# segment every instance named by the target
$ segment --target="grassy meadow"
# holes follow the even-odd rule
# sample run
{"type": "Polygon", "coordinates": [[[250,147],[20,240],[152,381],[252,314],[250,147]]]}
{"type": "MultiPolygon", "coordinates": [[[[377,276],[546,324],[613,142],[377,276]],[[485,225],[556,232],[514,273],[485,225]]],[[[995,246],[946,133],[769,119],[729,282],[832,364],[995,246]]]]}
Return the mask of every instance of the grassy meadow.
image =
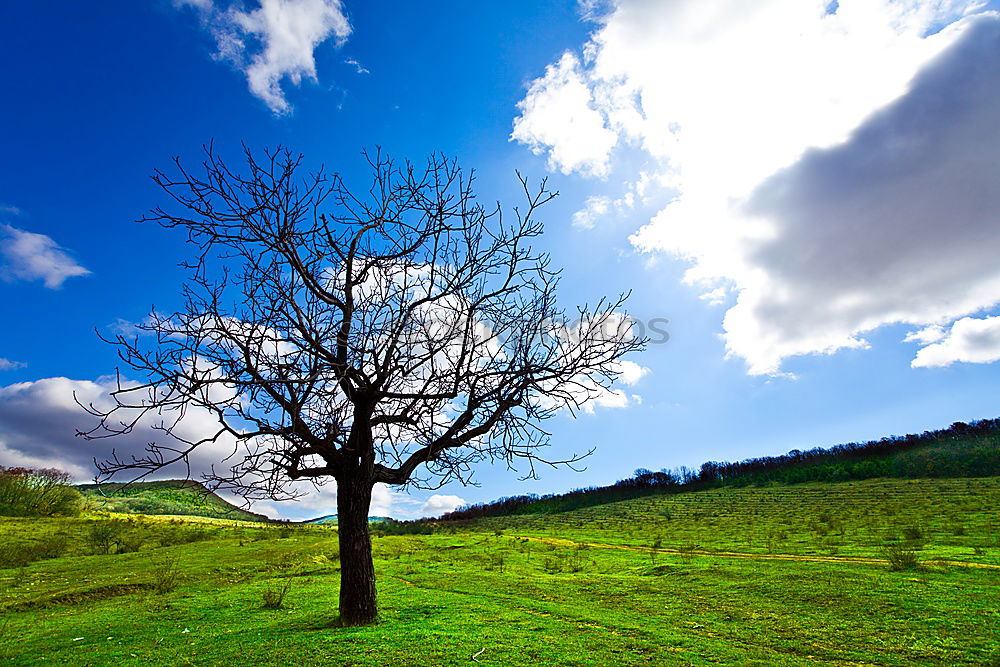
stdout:
{"type": "Polygon", "coordinates": [[[437,525],[430,535],[392,535],[373,525],[382,621],[370,627],[340,628],[337,622],[338,566],[335,525],[288,526],[198,517],[142,517],[104,513],[73,518],[0,518],[0,662],[7,664],[135,665],[440,664],[755,664],[1000,665],[1000,477],[951,480],[884,480],[719,489],[642,498],[555,514],[500,517],[437,525]]]}

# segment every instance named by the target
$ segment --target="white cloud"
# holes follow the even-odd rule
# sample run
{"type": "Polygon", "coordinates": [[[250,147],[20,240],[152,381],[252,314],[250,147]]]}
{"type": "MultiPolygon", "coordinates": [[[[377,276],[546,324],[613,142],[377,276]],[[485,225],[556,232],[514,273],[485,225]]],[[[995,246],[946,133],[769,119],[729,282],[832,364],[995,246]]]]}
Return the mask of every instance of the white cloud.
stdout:
{"type": "Polygon", "coordinates": [[[521,114],[514,122],[511,138],[526,144],[537,154],[548,152],[550,166],[565,173],[576,171],[594,175],[606,174],[609,153],[618,141],[616,133],[606,127],[602,114],[593,108],[595,102],[590,88],[584,80],[579,60],[568,52],[558,62],[547,67],[545,75],[532,83],[525,98],[517,104],[521,114]]]}
{"type": "Polygon", "coordinates": [[[218,48],[217,58],[231,62],[245,73],[250,90],[276,114],[288,113],[291,109],[280,84],[285,79],[298,86],[303,79],[317,80],[314,52],[317,47],[331,38],[337,46],[342,45],[352,30],[340,0],[260,0],[258,8],[246,12],[231,5],[226,11],[210,0],[174,0],[178,6],[190,6],[197,9],[216,40],[218,48]]]}
{"type": "Polygon", "coordinates": [[[358,74],[371,74],[370,70],[366,68],[362,65],[357,60],[348,58],[344,60],[344,63],[355,67],[358,74]]]}
{"type": "Polygon", "coordinates": [[[419,512],[420,516],[431,516],[435,517],[455,510],[467,504],[464,499],[456,495],[452,495],[432,494],[421,506],[419,512]]]}
{"type": "Polygon", "coordinates": [[[0,276],[7,280],[42,280],[47,288],[54,289],[60,288],[65,280],[70,277],[88,275],[90,271],[76,263],[55,241],[46,235],[29,232],[7,225],[0,225],[0,255],[4,259],[0,265],[0,276]]]}
{"type": "Polygon", "coordinates": [[[674,199],[630,239],[639,251],[668,254],[691,263],[684,280],[705,290],[708,303],[721,303],[720,285],[731,287],[737,298],[722,322],[728,354],[747,360],[751,374],[778,374],[785,358],[868,346],[862,334],[889,323],[936,324],[977,311],[1000,300],[997,226],[1000,192],[995,186],[995,147],[1000,137],[1000,22],[975,1],[889,0],[843,0],[833,7],[827,1],[775,0],[722,2],[619,0],[583,49],[584,61],[566,55],[531,86],[514,127],[532,128],[514,136],[537,152],[547,151],[553,168],[605,174],[616,142],[636,147],[660,166],[655,184],[673,191],[674,199]],[[550,110],[531,102],[557,96],[566,113],[588,115],[593,129],[576,134],[550,110]]]}
{"type": "Polygon", "coordinates": [[[620,371],[619,380],[628,386],[632,386],[636,384],[644,377],[650,373],[650,369],[628,360],[624,360],[617,363],[620,371]]]}
{"type": "Polygon", "coordinates": [[[611,409],[628,407],[630,404],[628,395],[622,389],[614,389],[612,390],[602,390],[592,393],[591,396],[581,407],[584,413],[594,415],[598,407],[611,409]]]}
{"type": "MultiPolygon", "coordinates": [[[[142,454],[150,441],[168,445],[162,433],[152,428],[157,421],[170,420],[177,415],[166,414],[161,418],[147,418],[129,435],[104,440],[88,441],[75,435],[78,430],[88,430],[96,424],[96,419],[85,412],[75,400],[104,409],[112,406],[108,393],[116,387],[114,379],[103,378],[93,381],[55,377],[0,386],[0,464],[6,465],[21,460],[45,461],[46,467],[57,467],[72,473],[81,481],[94,476],[93,460],[108,458],[113,447],[123,459],[132,454],[142,454]]],[[[189,409],[177,429],[177,434],[190,439],[202,437],[216,431],[218,422],[205,410],[189,409]]],[[[197,475],[232,452],[235,446],[231,439],[223,438],[217,443],[199,446],[192,458],[192,474],[197,475]]],[[[163,476],[184,476],[185,468],[180,465],[165,471],[163,476]]]]}
{"type": "MultiPolygon", "coordinates": [[[[318,487],[310,482],[301,482],[294,485],[295,490],[303,495],[298,498],[281,502],[271,501],[258,501],[253,504],[253,510],[273,518],[282,517],[302,520],[337,514],[337,484],[330,478],[318,487]]],[[[420,501],[414,499],[403,493],[383,484],[376,484],[373,488],[369,516],[376,517],[391,517],[399,519],[408,519],[415,518],[414,507],[420,505],[420,501]]]]}
{"type": "Polygon", "coordinates": [[[914,367],[940,367],[947,366],[955,362],[980,363],[989,363],[1000,360],[1000,317],[975,318],[967,317],[956,321],[943,339],[919,350],[911,364],[914,367]]]}
{"type": "Polygon", "coordinates": [[[27,364],[23,362],[18,361],[14,361],[1,357],[0,358],[0,371],[7,370],[13,370],[23,368],[27,366],[27,364]]]}
{"type": "Polygon", "coordinates": [[[213,0],[174,0],[174,5],[178,7],[190,6],[203,11],[208,11],[213,9],[213,0]]]}
{"type": "Polygon", "coordinates": [[[948,331],[940,325],[931,325],[921,329],[910,332],[904,337],[903,342],[914,342],[923,345],[928,345],[937,342],[946,337],[948,331]]]}
{"type": "Polygon", "coordinates": [[[699,295],[699,299],[707,302],[709,306],[721,305],[724,303],[728,295],[728,290],[724,287],[716,287],[703,294],[699,295]]]}
{"type": "Polygon", "coordinates": [[[572,217],[573,226],[582,229],[591,229],[595,227],[597,221],[608,213],[612,203],[610,198],[603,196],[592,196],[587,199],[585,203],[584,208],[574,213],[572,217]]]}

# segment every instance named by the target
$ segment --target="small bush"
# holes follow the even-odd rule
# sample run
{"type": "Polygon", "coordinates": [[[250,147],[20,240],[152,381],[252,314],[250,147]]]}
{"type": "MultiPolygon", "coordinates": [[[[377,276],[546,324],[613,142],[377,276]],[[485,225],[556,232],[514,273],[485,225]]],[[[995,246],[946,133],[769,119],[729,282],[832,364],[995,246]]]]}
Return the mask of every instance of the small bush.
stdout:
{"type": "Polygon", "coordinates": [[[68,551],[70,544],[69,539],[64,535],[54,535],[38,542],[33,545],[33,551],[37,560],[53,559],[62,557],[68,551]]]}
{"type": "Polygon", "coordinates": [[[262,606],[266,609],[279,609],[283,607],[284,601],[291,587],[291,580],[286,580],[281,586],[269,586],[263,591],[262,598],[262,606]]]}
{"type": "Polygon", "coordinates": [[[17,544],[6,544],[0,545],[0,568],[21,568],[35,561],[62,557],[69,548],[69,541],[65,536],[57,535],[36,542],[17,544]]]}
{"type": "Polygon", "coordinates": [[[121,519],[110,519],[108,520],[100,520],[93,522],[85,539],[94,554],[106,554],[113,553],[124,535],[128,523],[121,519]]]}
{"type": "Polygon", "coordinates": [[[505,572],[506,564],[506,554],[502,551],[490,553],[484,566],[484,569],[491,571],[497,571],[502,574],[505,572]]]}
{"type": "Polygon", "coordinates": [[[412,535],[429,535],[435,532],[436,525],[428,521],[421,520],[411,521],[399,521],[392,519],[381,519],[371,522],[371,530],[381,532],[383,536],[389,535],[393,536],[412,535]]]}
{"type": "Polygon", "coordinates": [[[169,529],[165,528],[160,533],[157,538],[161,546],[175,546],[209,539],[210,534],[207,530],[200,528],[192,528],[181,526],[173,526],[169,529]]]}
{"type": "Polygon", "coordinates": [[[146,542],[146,535],[138,531],[127,533],[120,536],[116,543],[116,553],[129,553],[138,552],[146,542]]]}
{"type": "Polygon", "coordinates": [[[923,532],[921,528],[917,526],[910,526],[903,529],[903,539],[911,541],[919,540],[923,538],[923,532]]]}
{"type": "Polygon", "coordinates": [[[882,548],[882,555],[889,563],[891,571],[913,570],[917,568],[919,564],[917,550],[904,544],[890,544],[882,548]]]}
{"type": "Polygon", "coordinates": [[[181,577],[181,572],[176,560],[171,558],[164,561],[157,566],[154,572],[154,578],[152,584],[154,592],[161,595],[172,592],[179,586],[181,577]]]}

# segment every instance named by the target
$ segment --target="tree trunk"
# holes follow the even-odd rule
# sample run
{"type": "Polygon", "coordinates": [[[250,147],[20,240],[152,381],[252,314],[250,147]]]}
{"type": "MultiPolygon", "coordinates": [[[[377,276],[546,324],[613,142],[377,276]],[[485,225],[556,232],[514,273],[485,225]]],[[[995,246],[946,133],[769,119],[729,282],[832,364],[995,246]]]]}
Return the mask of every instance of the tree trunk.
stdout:
{"type": "Polygon", "coordinates": [[[365,480],[339,479],[337,493],[341,580],[339,606],[341,622],[345,625],[359,625],[375,622],[377,614],[376,589],[368,521],[372,490],[371,484],[365,480]]]}

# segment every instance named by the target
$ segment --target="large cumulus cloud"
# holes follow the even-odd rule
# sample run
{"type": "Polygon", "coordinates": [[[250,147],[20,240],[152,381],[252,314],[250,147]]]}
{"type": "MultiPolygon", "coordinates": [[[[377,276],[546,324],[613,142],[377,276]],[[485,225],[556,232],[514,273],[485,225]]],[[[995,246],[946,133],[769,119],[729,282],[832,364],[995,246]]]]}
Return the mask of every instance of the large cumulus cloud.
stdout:
{"type": "MultiPolygon", "coordinates": [[[[653,182],[673,199],[630,238],[639,252],[668,254],[691,263],[684,280],[711,295],[710,302],[729,304],[722,327],[729,354],[744,359],[751,374],[778,374],[786,358],[868,345],[864,333],[893,322],[941,326],[1000,301],[1000,276],[992,259],[998,251],[997,143],[1000,112],[1000,21],[978,1],[882,0],[721,2],[618,0],[577,56],[561,58],[558,68],[572,72],[555,81],[552,69],[530,86],[515,127],[534,127],[531,136],[513,135],[536,150],[546,149],[554,168],[591,174],[630,174],[635,184],[653,182]],[[569,80],[586,82],[587,95],[576,94],[618,143],[641,149],[643,165],[629,164],[632,152],[611,150],[615,144],[592,127],[575,140],[571,154],[559,148],[570,140],[540,127],[554,104],[571,104],[558,86],[569,80]],[[548,110],[534,118],[528,117],[534,107],[548,110]]],[[[601,211],[587,207],[585,228],[594,226],[601,211]]]]}
{"type": "Polygon", "coordinates": [[[729,351],[751,361],[753,370],[769,372],[787,356],[864,345],[863,333],[891,323],[935,324],[994,306],[1000,298],[1000,118],[1000,22],[992,17],[978,21],[965,36],[917,77],[907,95],[869,119],[841,146],[808,152],[798,162],[762,183],[741,209],[744,214],[759,221],[768,231],[766,238],[744,242],[740,249],[741,269],[720,278],[733,278],[741,288],[736,305],[726,314],[724,326],[729,351]]]}
{"type": "MultiPolygon", "coordinates": [[[[177,414],[149,415],[130,434],[109,439],[87,440],[75,434],[79,431],[87,431],[97,425],[97,419],[86,412],[80,405],[93,405],[96,409],[106,410],[113,406],[109,394],[116,386],[114,378],[102,378],[95,381],[55,377],[0,386],[0,465],[41,465],[63,469],[82,481],[93,477],[95,473],[94,461],[107,459],[114,449],[121,458],[143,454],[149,442],[169,445],[169,438],[153,427],[164,422],[171,423],[177,414]]],[[[197,476],[233,452],[235,443],[231,438],[223,437],[217,442],[199,446],[191,457],[192,474],[197,476]]],[[[218,422],[207,410],[189,409],[179,423],[176,434],[189,439],[198,439],[218,430],[218,422]]],[[[179,464],[163,471],[162,476],[185,476],[187,467],[179,464]]]]}

